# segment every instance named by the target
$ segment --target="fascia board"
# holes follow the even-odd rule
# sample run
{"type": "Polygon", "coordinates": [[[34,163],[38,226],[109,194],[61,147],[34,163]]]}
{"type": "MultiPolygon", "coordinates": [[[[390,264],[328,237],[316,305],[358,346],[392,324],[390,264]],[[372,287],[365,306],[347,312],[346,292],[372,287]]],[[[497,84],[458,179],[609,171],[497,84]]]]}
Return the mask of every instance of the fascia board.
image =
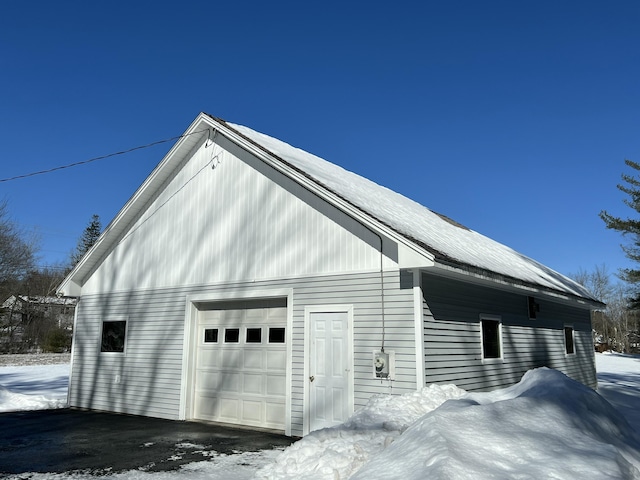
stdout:
{"type": "Polygon", "coordinates": [[[483,274],[479,272],[471,271],[462,267],[458,268],[453,266],[436,262],[434,267],[424,269],[424,271],[435,275],[459,280],[463,279],[468,282],[500,289],[511,292],[534,296],[541,296],[557,302],[592,310],[602,308],[606,305],[601,302],[576,295],[572,295],[552,289],[523,282],[518,282],[508,277],[490,272],[483,274]]]}

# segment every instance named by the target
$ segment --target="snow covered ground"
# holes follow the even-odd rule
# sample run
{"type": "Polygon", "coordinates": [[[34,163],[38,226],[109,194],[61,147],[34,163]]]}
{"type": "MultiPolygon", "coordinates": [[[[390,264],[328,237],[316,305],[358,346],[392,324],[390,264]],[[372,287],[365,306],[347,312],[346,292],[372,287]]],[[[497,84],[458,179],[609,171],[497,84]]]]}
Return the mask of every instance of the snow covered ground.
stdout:
{"type": "MultiPolygon", "coordinates": [[[[407,480],[427,478],[442,479],[576,479],[640,479],[640,356],[597,354],[599,394],[555,371],[544,368],[529,371],[518,385],[490,393],[468,393],[452,385],[430,385],[420,392],[401,396],[377,396],[342,425],[312,433],[285,450],[213,456],[207,461],[193,463],[173,472],[151,473],[135,470],[106,476],[107,480],[250,479],[355,479],[401,478],[407,480]]],[[[42,366],[0,366],[0,411],[64,407],[68,378],[68,364],[42,366]]],[[[63,480],[93,478],[88,474],[27,474],[14,477],[38,480],[63,480]]]]}

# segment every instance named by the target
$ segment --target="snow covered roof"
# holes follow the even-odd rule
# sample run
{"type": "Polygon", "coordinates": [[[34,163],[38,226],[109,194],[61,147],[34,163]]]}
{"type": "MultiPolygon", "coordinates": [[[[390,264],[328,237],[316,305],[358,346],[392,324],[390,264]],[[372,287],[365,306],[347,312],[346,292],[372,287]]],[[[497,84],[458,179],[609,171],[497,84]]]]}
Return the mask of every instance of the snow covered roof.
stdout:
{"type": "Polygon", "coordinates": [[[75,306],[77,302],[77,298],[50,296],[42,296],[38,295],[34,296],[20,295],[16,296],[12,295],[2,304],[2,308],[9,308],[17,302],[22,303],[21,302],[42,305],[52,305],[71,306],[75,306]]]}
{"type": "Polygon", "coordinates": [[[314,155],[274,138],[245,127],[202,113],[196,119],[104,231],[100,238],[58,288],[59,293],[69,296],[80,296],[81,286],[155,196],[165,183],[181,166],[187,155],[214,129],[277,168],[284,167],[288,174],[298,177],[298,181],[308,182],[318,191],[327,192],[340,199],[343,205],[353,209],[374,225],[383,226],[408,245],[416,247],[420,253],[434,262],[441,273],[464,272],[480,279],[490,279],[510,285],[521,286],[586,300],[593,305],[601,305],[585,288],[569,278],[506,246],[457,223],[400,194],[314,155]]]}
{"type": "Polygon", "coordinates": [[[486,275],[497,274],[505,278],[596,301],[588,290],[576,282],[536,261],[502,244],[457,223],[398,193],[314,155],[279,140],[246,127],[234,124],[212,117],[268,152],[277,157],[358,208],[430,252],[442,266],[447,265],[480,271],[486,275]]]}

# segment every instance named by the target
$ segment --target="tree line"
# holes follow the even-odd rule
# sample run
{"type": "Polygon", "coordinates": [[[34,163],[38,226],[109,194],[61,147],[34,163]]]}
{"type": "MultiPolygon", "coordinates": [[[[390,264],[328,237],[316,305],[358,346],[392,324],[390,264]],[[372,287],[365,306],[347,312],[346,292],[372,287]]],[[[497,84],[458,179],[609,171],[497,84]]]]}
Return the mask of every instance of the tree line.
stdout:
{"type": "Polygon", "coordinates": [[[56,293],[57,287],[97,240],[101,232],[101,224],[98,216],[94,214],[88,225],[79,238],[75,249],[70,252],[67,260],[57,265],[49,266],[41,266],[37,265],[39,247],[38,240],[21,228],[10,218],[8,201],[0,201],[0,353],[57,352],[70,351],[71,344],[75,299],[57,298],[56,293]]]}

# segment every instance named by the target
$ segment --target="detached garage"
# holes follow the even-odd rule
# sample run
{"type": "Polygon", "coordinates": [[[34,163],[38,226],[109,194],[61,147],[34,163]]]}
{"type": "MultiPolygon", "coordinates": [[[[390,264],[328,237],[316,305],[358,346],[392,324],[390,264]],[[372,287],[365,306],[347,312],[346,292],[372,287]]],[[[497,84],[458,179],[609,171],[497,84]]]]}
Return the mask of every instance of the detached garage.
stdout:
{"type": "Polygon", "coordinates": [[[540,366],[553,367],[590,386],[596,384],[591,332],[590,310],[601,305],[583,287],[553,270],[373,182],[276,139],[201,113],[59,287],[59,294],[80,298],[76,312],[69,396],[70,406],[174,419],[209,421],[280,431],[297,436],[341,422],[376,393],[408,393],[431,383],[454,383],[469,390],[486,390],[516,383],[526,370],[540,366]]]}

